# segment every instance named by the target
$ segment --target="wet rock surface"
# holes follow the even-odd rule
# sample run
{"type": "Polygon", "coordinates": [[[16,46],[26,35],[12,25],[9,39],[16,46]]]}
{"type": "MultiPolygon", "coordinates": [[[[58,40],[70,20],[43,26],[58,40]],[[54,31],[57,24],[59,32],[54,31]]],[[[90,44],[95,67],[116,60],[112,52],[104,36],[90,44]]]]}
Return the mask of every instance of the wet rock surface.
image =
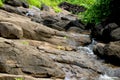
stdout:
{"type": "Polygon", "coordinates": [[[108,44],[99,43],[95,46],[94,51],[95,54],[104,59],[106,59],[106,61],[116,65],[119,65],[120,57],[119,56],[120,52],[119,48],[120,50],[120,41],[114,41],[116,42],[111,42],[108,44]]]}
{"type": "MultiPolygon", "coordinates": [[[[13,6],[7,5],[8,3],[1,8],[4,10],[0,10],[0,63],[0,79],[7,80],[13,79],[17,77],[18,78],[23,78],[26,80],[60,80],[56,78],[58,78],[68,80],[97,80],[101,79],[100,76],[101,75],[107,74],[108,76],[120,78],[119,74],[120,70],[120,68],[115,66],[106,64],[104,61],[97,59],[96,55],[88,54],[86,50],[84,46],[90,44],[91,42],[89,35],[83,34],[79,34],[85,31],[85,27],[77,18],[77,17],[65,11],[58,14],[57,14],[52,10],[48,7],[42,11],[41,12],[39,8],[34,7],[31,9],[24,8],[19,6],[15,7],[13,6]],[[79,50],[78,46],[83,47],[83,48],[79,50]],[[79,28],[82,31],[78,32],[79,28]],[[7,74],[2,74],[2,73],[6,73],[7,74]],[[14,75],[9,75],[12,74],[14,75]],[[20,77],[23,76],[25,77],[20,77]]],[[[100,47],[96,46],[95,50],[96,50],[103,55],[105,54],[104,51],[104,46],[105,48],[108,53],[112,50],[109,44],[107,45],[100,45],[100,47]]],[[[115,55],[119,57],[119,50],[115,49],[118,54],[115,55]]],[[[115,43],[117,49],[118,47],[118,43],[115,43]]],[[[111,33],[112,35],[116,30],[111,33]]],[[[113,53],[111,52],[110,56],[113,53]]]]}
{"type": "MultiPolygon", "coordinates": [[[[71,51],[66,51],[58,49],[56,45],[54,45],[44,42],[37,41],[31,40],[9,40],[2,38],[0,38],[0,72],[5,73],[21,75],[27,75],[32,76],[38,78],[49,78],[53,77],[58,78],[71,77],[79,78],[80,79],[85,78],[88,80],[92,80],[99,76],[101,74],[103,74],[110,71],[114,73],[112,74],[115,75],[115,72],[112,71],[112,67],[110,68],[104,64],[98,61],[90,55],[86,54],[87,53],[82,53],[71,51]]],[[[115,76],[118,77],[120,76],[115,76]]]]}

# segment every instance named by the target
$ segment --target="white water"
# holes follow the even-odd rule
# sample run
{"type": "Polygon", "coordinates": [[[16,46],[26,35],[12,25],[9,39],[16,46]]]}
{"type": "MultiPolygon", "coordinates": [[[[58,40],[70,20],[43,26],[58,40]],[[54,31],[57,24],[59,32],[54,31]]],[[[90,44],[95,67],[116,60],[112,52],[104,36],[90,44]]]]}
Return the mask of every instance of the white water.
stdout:
{"type": "Polygon", "coordinates": [[[111,77],[105,74],[104,75],[100,75],[98,79],[99,80],[120,80],[119,78],[115,77],[111,77]]]}
{"type": "Polygon", "coordinates": [[[26,16],[34,16],[35,14],[35,13],[39,15],[40,15],[40,9],[34,6],[31,7],[31,8],[27,10],[28,12],[27,11],[26,16]]]}
{"type": "MultiPolygon", "coordinates": [[[[84,46],[80,46],[77,48],[78,52],[82,53],[93,54],[95,54],[93,52],[93,48],[96,43],[97,45],[97,42],[93,39],[91,44],[90,44],[87,46],[82,47],[84,46]]],[[[71,74],[72,73],[68,71],[66,74],[66,76],[64,80],[89,80],[85,78],[78,78],[71,74]]],[[[106,74],[102,75],[101,75],[97,78],[94,80],[120,80],[119,78],[115,77],[111,77],[106,74]]]]}
{"type": "Polygon", "coordinates": [[[86,46],[82,47],[84,46],[79,46],[77,49],[78,51],[82,53],[93,54],[93,48],[94,46],[97,42],[93,39],[91,44],[87,45],[89,46],[86,46]]]}

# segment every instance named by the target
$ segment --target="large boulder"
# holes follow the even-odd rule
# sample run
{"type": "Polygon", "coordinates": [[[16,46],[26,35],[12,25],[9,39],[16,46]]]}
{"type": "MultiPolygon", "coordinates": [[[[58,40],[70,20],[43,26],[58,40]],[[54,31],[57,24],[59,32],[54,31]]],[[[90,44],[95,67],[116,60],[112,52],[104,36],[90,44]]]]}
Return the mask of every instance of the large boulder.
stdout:
{"type": "Polygon", "coordinates": [[[28,6],[27,2],[24,1],[26,0],[5,0],[5,4],[8,4],[12,6],[17,7],[22,6],[26,8],[29,8],[29,4],[28,6]]]}
{"type": "MultiPolygon", "coordinates": [[[[95,78],[99,76],[102,72],[102,74],[110,71],[115,73],[113,75],[113,76],[116,74],[112,69],[100,62],[93,58],[89,55],[86,54],[86,52],[82,52],[82,53],[70,51],[65,51],[62,49],[60,49],[55,45],[48,43],[39,41],[29,40],[10,40],[2,38],[0,38],[0,72],[3,73],[19,75],[27,75],[38,78],[53,78],[51,77],[58,78],[68,78],[72,79],[73,78],[91,80],[95,80],[95,78]]],[[[119,77],[117,74],[116,77],[119,77]]],[[[110,73],[109,75],[111,75],[110,73]]]]}
{"type": "Polygon", "coordinates": [[[92,27],[92,32],[91,33],[92,37],[97,38],[95,39],[101,40],[105,42],[116,41],[120,40],[119,36],[120,34],[119,29],[119,25],[118,25],[115,23],[110,23],[106,25],[99,24],[94,27],[92,27]]]}
{"type": "Polygon", "coordinates": [[[85,25],[79,20],[78,20],[77,16],[73,15],[70,13],[64,10],[63,11],[59,13],[55,13],[53,9],[49,8],[50,9],[46,11],[46,10],[41,11],[40,9],[34,6],[33,6],[30,8],[29,9],[21,7],[14,7],[6,4],[1,7],[0,8],[9,12],[14,13],[15,13],[26,16],[32,19],[30,20],[44,25],[57,30],[62,31],[69,31],[70,27],[72,30],[75,26],[76,29],[76,27],[80,30],[79,33],[83,32],[85,29],[85,25]],[[73,28],[71,28],[72,26],[73,28]]]}
{"type": "Polygon", "coordinates": [[[40,50],[40,53],[39,50],[35,49],[35,47],[30,47],[27,41],[17,42],[14,43],[14,41],[8,40],[8,41],[4,39],[1,38],[0,45],[1,46],[0,53],[1,57],[0,64],[0,72],[5,73],[13,74],[17,74],[21,75],[26,74],[36,77],[58,77],[62,78],[64,77],[64,73],[60,67],[58,67],[52,59],[47,55],[45,55],[46,53],[43,54],[40,50]],[[14,47],[11,46],[15,45],[14,46],[14,47]],[[5,48],[6,46],[7,48],[7,49],[5,48]]]}
{"type": "MultiPolygon", "coordinates": [[[[88,36],[84,36],[80,34],[74,33],[68,33],[63,31],[59,31],[45,26],[41,24],[35,23],[37,22],[33,22],[29,19],[31,18],[29,18],[15,14],[12,14],[1,10],[0,14],[0,18],[1,22],[12,24],[15,24],[14,25],[12,25],[13,27],[20,28],[23,30],[23,38],[31,39],[36,40],[40,40],[48,42],[55,44],[59,46],[70,46],[74,48],[81,45],[85,45],[91,42],[90,37],[88,36]],[[17,26],[13,26],[15,25],[17,26]]],[[[11,27],[7,26],[7,27],[11,29],[11,27]]],[[[16,32],[14,31],[10,32],[12,33],[16,32]]],[[[3,24],[6,25],[8,24],[3,24]]],[[[3,33],[5,33],[4,31],[3,33]]],[[[15,35],[17,35],[16,33],[15,35]]]]}
{"type": "Polygon", "coordinates": [[[118,29],[113,30],[110,34],[112,40],[120,40],[120,28],[116,28],[118,29]]]}
{"type": "Polygon", "coordinates": [[[85,7],[77,5],[72,4],[65,2],[63,2],[59,4],[59,8],[60,7],[75,14],[76,13],[84,12],[86,9],[85,7]]]}
{"type": "Polygon", "coordinates": [[[24,75],[16,75],[8,74],[4,74],[0,73],[0,80],[62,80],[64,79],[59,79],[55,78],[57,79],[49,78],[35,78],[30,76],[24,75]]]}
{"type": "Polygon", "coordinates": [[[1,9],[2,9],[8,12],[14,13],[22,15],[26,15],[27,13],[27,9],[26,9],[22,7],[15,7],[5,4],[1,7],[0,8],[1,9]]]}
{"type": "Polygon", "coordinates": [[[110,62],[114,64],[119,65],[120,63],[120,41],[115,41],[117,42],[109,42],[111,43],[104,45],[106,44],[99,43],[95,46],[94,51],[95,54],[104,59],[108,62],[110,62]]]}
{"type": "Polygon", "coordinates": [[[17,26],[14,24],[7,22],[0,22],[0,35],[3,37],[7,38],[11,38],[15,39],[18,38],[16,39],[21,38],[23,37],[23,31],[21,27],[17,26]]]}

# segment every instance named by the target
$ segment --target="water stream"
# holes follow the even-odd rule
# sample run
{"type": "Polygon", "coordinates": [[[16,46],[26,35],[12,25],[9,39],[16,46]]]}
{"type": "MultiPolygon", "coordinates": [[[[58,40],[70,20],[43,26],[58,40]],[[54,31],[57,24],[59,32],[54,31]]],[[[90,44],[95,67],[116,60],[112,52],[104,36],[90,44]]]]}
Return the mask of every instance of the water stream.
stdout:
{"type": "MultiPolygon", "coordinates": [[[[97,40],[96,42],[93,38],[91,43],[92,44],[90,44],[86,46],[79,46],[77,49],[78,52],[83,53],[88,53],[86,54],[91,55],[95,56],[93,52],[94,45],[98,44],[97,43],[97,40]]],[[[106,74],[102,75],[101,75],[97,78],[94,80],[120,80],[119,78],[115,77],[111,77],[106,74]]],[[[85,78],[77,78],[73,76],[75,75],[70,74],[72,73],[68,71],[66,74],[66,76],[64,80],[89,80],[85,78]],[[72,76],[74,77],[71,77],[72,76]]],[[[88,36],[87,34],[86,36],[88,36]]]]}
{"type": "Polygon", "coordinates": [[[93,52],[93,48],[96,43],[97,43],[93,38],[91,43],[92,44],[90,44],[86,46],[79,46],[77,49],[78,51],[82,53],[83,52],[84,54],[84,52],[88,54],[95,54],[93,52]]]}

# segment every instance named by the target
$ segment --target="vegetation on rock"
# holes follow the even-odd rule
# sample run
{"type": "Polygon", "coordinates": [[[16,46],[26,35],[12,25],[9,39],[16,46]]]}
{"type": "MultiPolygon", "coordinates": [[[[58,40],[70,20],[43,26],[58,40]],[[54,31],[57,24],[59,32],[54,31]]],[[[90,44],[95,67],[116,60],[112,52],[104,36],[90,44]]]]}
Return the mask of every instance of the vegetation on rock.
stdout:
{"type": "MultiPolygon", "coordinates": [[[[102,21],[104,21],[105,17],[106,19],[110,13],[109,5],[111,1],[112,0],[96,0],[93,5],[89,6],[87,10],[85,11],[87,12],[82,13],[83,17],[82,15],[82,19],[84,22],[91,23],[98,23],[102,21]]],[[[81,14],[80,15],[81,17],[81,14]]]]}
{"type": "Polygon", "coordinates": [[[109,5],[111,0],[104,0],[106,1],[102,0],[28,0],[28,3],[35,6],[40,7],[41,5],[42,4],[46,4],[44,5],[51,6],[56,12],[60,12],[62,10],[57,6],[62,2],[68,2],[69,3],[78,5],[83,6],[88,9],[86,11],[79,14],[80,20],[81,18],[83,22],[90,23],[98,23],[102,21],[104,19],[110,14],[109,5]]]}
{"type": "MultiPolygon", "coordinates": [[[[84,12],[82,12],[78,14],[80,19],[84,22],[87,23],[98,23],[105,19],[110,13],[109,6],[109,5],[111,1],[112,0],[104,0],[106,1],[102,0],[24,0],[22,1],[26,1],[28,2],[30,6],[35,6],[40,8],[42,4],[52,7],[55,11],[56,12],[60,12],[61,10],[58,6],[59,4],[63,2],[67,2],[69,3],[78,5],[83,6],[88,9],[84,12]]],[[[4,0],[0,0],[0,5],[2,5],[4,0]]]]}

